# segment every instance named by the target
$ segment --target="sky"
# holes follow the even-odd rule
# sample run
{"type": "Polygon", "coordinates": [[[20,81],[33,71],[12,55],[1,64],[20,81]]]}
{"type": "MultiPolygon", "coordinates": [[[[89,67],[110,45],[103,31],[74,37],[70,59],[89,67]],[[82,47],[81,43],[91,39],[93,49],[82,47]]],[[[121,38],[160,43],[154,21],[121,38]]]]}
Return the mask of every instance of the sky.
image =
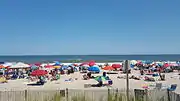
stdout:
{"type": "Polygon", "coordinates": [[[176,54],[180,54],[180,0],[0,0],[0,47],[0,55],[70,55],[111,54],[176,54]]]}

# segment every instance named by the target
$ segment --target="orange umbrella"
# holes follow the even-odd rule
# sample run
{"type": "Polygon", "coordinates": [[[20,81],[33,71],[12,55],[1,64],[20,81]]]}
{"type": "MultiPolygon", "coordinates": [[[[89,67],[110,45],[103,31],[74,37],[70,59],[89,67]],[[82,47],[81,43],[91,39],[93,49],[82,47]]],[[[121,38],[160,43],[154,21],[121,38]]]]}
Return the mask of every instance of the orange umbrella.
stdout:
{"type": "Polygon", "coordinates": [[[0,65],[0,69],[5,68],[3,65],[0,65]]]}
{"type": "Polygon", "coordinates": [[[114,70],[114,68],[110,66],[106,66],[102,69],[107,70],[114,70]]]}

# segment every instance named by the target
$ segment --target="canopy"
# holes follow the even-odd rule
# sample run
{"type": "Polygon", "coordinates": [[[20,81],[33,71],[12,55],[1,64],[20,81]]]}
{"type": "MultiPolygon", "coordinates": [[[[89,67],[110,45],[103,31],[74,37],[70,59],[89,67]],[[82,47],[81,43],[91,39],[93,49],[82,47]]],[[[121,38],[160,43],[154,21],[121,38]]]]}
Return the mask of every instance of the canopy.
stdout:
{"type": "Polygon", "coordinates": [[[32,72],[31,75],[34,76],[42,76],[47,74],[48,72],[44,70],[36,70],[32,72]]]}
{"type": "Polygon", "coordinates": [[[88,71],[96,72],[100,72],[100,69],[98,67],[92,66],[88,68],[88,71]]]}
{"type": "Polygon", "coordinates": [[[110,66],[106,66],[102,69],[107,70],[114,70],[114,68],[110,66]]]}
{"type": "Polygon", "coordinates": [[[18,63],[11,66],[10,67],[11,69],[16,68],[17,68],[21,69],[31,67],[29,65],[21,62],[18,63]]]}

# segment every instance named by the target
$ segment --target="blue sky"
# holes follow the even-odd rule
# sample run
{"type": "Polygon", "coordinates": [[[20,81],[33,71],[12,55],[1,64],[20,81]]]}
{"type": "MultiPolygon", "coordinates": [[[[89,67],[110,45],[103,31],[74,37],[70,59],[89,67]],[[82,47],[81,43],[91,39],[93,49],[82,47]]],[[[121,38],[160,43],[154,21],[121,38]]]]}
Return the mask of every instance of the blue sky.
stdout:
{"type": "Polygon", "coordinates": [[[61,54],[65,55],[80,54],[146,54],[180,54],[180,0],[0,0],[0,33],[1,37],[0,42],[1,47],[0,50],[0,55],[48,55],[61,54]]]}

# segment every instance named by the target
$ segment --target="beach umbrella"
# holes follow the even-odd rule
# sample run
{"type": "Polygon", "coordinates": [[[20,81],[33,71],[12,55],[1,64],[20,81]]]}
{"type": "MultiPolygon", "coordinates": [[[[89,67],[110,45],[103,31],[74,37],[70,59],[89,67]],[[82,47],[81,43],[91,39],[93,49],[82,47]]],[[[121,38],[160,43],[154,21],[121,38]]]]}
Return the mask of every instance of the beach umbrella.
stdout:
{"type": "Polygon", "coordinates": [[[148,60],[144,62],[146,63],[144,64],[152,64],[154,62],[150,60],[148,60]]]}
{"type": "Polygon", "coordinates": [[[69,67],[65,65],[61,67],[60,70],[65,70],[69,67]]]}
{"type": "Polygon", "coordinates": [[[41,63],[36,63],[33,65],[40,67],[41,65],[41,63]]]}
{"type": "Polygon", "coordinates": [[[17,62],[19,63],[13,65],[9,67],[10,69],[19,68],[19,69],[28,68],[31,66],[29,65],[21,62],[17,62]]]}
{"type": "Polygon", "coordinates": [[[52,66],[55,68],[60,68],[61,67],[60,63],[56,63],[52,66]]]}
{"type": "Polygon", "coordinates": [[[99,76],[94,79],[97,81],[106,81],[107,79],[107,78],[103,76],[99,76]]]}
{"type": "Polygon", "coordinates": [[[5,68],[3,65],[0,65],[0,69],[5,68]]]}
{"type": "Polygon", "coordinates": [[[95,61],[93,60],[92,59],[89,63],[89,66],[94,66],[95,65],[95,61]]]}
{"type": "Polygon", "coordinates": [[[55,61],[53,65],[60,65],[62,64],[58,61],[55,61]]]}
{"type": "Polygon", "coordinates": [[[52,66],[55,68],[60,68],[62,66],[52,66]]]}
{"type": "Polygon", "coordinates": [[[84,62],[80,64],[80,66],[89,65],[89,62],[84,62]]]}
{"type": "Polygon", "coordinates": [[[47,68],[53,68],[53,66],[48,64],[43,67],[47,68]]]}
{"type": "Polygon", "coordinates": [[[37,67],[34,63],[32,66],[31,64],[31,69],[36,70],[34,69],[38,69],[38,65],[37,67]]]}
{"type": "Polygon", "coordinates": [[[96,72],[100,72],[100,69],[98,67],[92,66],[88,68],[88,71],[96,72]]]}
{"type": "Polygon", "coordinates": [[[48,72],[44,70],[36,70],[32,72],[31,75],[34,76],[42,76],[47,74],[48,72]]]}
{"type": "Polygon", "coordinates": [[[113,64],[112,66],[114,69],[121,68],[121,65],[119,64],[113,64]]]}
{"type": "Polygon", "coordinates": [[[138,63],[136,60],[132,60],[131,59],[130,64],[134,65],[138,63]]]}
{"type": "Polygon", "coordinates": [[[72,65],[77,66],[79,65],[75,63],[72,65]]]}
{"type": "Polygon", "coordinates": [[[111,66],[106,66],[102,69],[106,70],[110,70],[111,71],[115,69],[111,66]]]}
{"type": "Polygon", "coordinates": [[[8,67],[13,65],[13,63],[5,62],[7,63],[2,64],[4,67],[8,67]]]}
{"type": "Polygon", "coordinates": [[[166,68],[170,66],[168,63],[166,63],[162,66],[166,68]]]}

